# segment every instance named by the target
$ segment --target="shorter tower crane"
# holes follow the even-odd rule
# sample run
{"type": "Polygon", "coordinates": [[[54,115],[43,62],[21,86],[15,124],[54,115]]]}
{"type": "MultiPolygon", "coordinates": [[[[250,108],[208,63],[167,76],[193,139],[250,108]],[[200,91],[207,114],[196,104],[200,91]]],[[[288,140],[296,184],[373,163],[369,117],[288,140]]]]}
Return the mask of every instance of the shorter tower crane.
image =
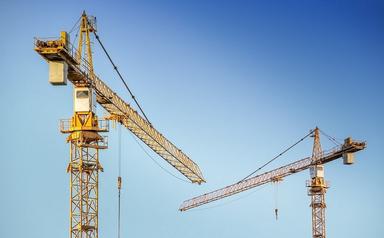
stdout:
{"type": "MultiPolygon", "coordinates": [[[[285,177],[309,169],[310,171],[310,179],[307,183],[308,190],[308,194],[311,198],[312,218],[312,234],[313,238],[326,238],[325,225],[325,195],[328,185],[324,178],[324,164],[343,157],[344,164],[349,165],[353,164],[354,160],[354,153],[366,148],[366,142],[354,141],[349,137],[344,140],[344,144],[338,146],[327,153],[322,150],[320,142],[319,128],[317,127],[308,134],[314,137],[314,142],[312,156],[305,158],[270,171],[252,177],[248,176],[244,179],[236,183],[214,191],[193,198],[188,200],[184,201],[179,209],[181,211],[185,211],[211,202],[222,199],[267,183],[280,181],[285,177]]],[[[277,217],[277,210],[275,210],[276,215],[277,217]]]]}

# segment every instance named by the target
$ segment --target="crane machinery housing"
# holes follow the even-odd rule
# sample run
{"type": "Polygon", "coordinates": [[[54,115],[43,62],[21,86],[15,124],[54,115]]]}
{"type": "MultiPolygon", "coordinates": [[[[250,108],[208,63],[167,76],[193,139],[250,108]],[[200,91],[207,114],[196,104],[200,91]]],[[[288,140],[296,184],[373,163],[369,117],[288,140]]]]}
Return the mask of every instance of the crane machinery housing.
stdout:
{"type": "Polygon", "coordinates": [[[324,178],[324,164],[343,157],[344,164],[349,165],[354,163],[354,153],[364,149],[367,146],[365,142],[354,141],[349,137],[344,140],[344,144],[338,146],[326,153],[321,149],[319,130],[317,127],[305,137],[298,142],[310,135],[314,137],[314,140],[312,156],[294,162],[270,171],[250,177],[250,175],[236,183],[214,191],[190,199],[183,202],[179,210],[184,211],[218,200],[222,199],[267,183],[280,181],[285,177],[309,169],[310,171],[310,180],[307,180],[308,194],[311,198],[312,218],[312,238],[326,238],[325,219],[325,195],[328,185],[324,178]]]}
{"type": "MultiPolygon", "coordinates": [[[[109,120],[116,121],[124,126],[156,153],[193,183],[201,184],[205,182],[199,167],[184,153],[154,128],[150,122],[136,111],[95,74],[93,65],[91,43],[92,34],[99,40],[96,30],[96,19],[83,13],[79,20],[78,44],[76,49],[70,42],[68,32],[61,32],[59,39],[35,38],[33,49],[49,63],[49,82],[53,85],[66,85],[69,80],[74,86],[73,92],[74,114],[70,120],[60,120],[60,132],[68,134],[67,141],[70,145],[70,160],[66,171],[70,174],[70,238],[98,238],[98,223],[99,171],[103,171],[99,157],[99,151],[108,147],[106,136],[100,134],[109,131],[109,120]],[[101,105],[110,115],[104,119],[99,119],[96,114],[96,104],[101,105]]],[[[121,189],[121,177],[118,177],[118,188],[121,189]]]]}

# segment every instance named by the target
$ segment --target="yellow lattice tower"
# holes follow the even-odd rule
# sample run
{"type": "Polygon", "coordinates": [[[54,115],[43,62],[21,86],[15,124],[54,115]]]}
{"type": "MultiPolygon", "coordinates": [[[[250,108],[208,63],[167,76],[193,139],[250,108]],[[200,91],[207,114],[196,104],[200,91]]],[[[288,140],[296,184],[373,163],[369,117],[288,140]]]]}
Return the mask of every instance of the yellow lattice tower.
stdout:
{"type": "MultiPolygon", "coordinates": [[[[98,238],[98,175],[99,171],[103,171],[102,167],[99,161],[99,150],[107,148],[106,140],[98,133],[108,131],[108,123],[99,125],[101,121],[98,120],[96,115],[92,111],[86,112],[81,112],[77,111],[70,121],[61,121],[61,131],[64,133],[70,133],[67,140],[70,144],[70,161],[67,170],[70,174],[70,238],[98,238]]],[[[87,92],[90,89],[84,88],[75,88],[75,95],[87,92]]]]}
{"type": "Polygon", "coordinates": [[[311,196],[311,203],[310,205],[312,209],[312,234],[313,238],[326,238],[325,223],[325,210],[326,206],[325,201],[325,194],[328,187],[326,182],[324,179],[324,165],[317,163],[323,157],[323,153],[320,142],[319,129],[316,127],[313,134],[314,140],[313,150],[311,159],[314,165],[310,167],[310,172],[311,180],[307,181],[308,191],[308,195],[311,196]]]}
{"type": "MultiPolygon", "coordinates": [[[[103,170],[99,160],[99,149],[107,149],[106,137],[101,136],[99,133],[108,131],[108,122],[99,120],[95,114],[96,95],[90,84],[75,84],[74,91],[74,115],[71,120],[66,123],[63,120],[61,131],[64,133],[70,133],[67,140],[70,144],[70,162],[66,171],[70,173],[70,238],[98,238],[98,173],[103,170]]],[[[91,49],[90,32],[95,30],[94,25],[83,12],[80,24],[78,50],[75,55],[79,65],[87,69],[91,78],[93,74],[92,53],[91,49]]],[[[77,76],[69,73],[68,77],[75,77],[77,76]]]]}

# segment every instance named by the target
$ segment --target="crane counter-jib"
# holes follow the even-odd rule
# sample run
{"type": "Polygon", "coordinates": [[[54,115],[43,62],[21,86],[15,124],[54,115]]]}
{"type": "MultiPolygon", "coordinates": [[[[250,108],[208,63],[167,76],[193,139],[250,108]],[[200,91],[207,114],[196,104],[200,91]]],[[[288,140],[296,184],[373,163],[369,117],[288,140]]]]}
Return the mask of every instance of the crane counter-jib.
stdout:
{"type": "Polygon", "coordinates": [[[323,155],[324,156],[314,163],[310,157],[305,158],[281,167],[273,170],[241,181],[236,183],[203,195],[195,197],[191,199],[184,201],[180,207],[179,211],[185,211],[217,200],[234,195],[236,194],[270,182],[276,181],[276,180],[307,169],[311,166],[315,164],[324,164],[332,161],[342,157],[347,154],[356,152],[365,148],[365,142],[355,142],[349,139],[346,139],[346,142],[342,145],[336,148],[330,152],[323,155]]]}
{"type": "Polygon", "coordinates": [[[107,111],[112,115],[118,115],[121,119],[119,121],[156,153],[169,163],[192,182],[200,184],[205,181],[199,168],[190,158],[167,139],[160,133],[146,120],[140,115],[127,103],[122,99],[100,79],[95,75],[89,66],[89,63],[83,58],[79,61],[75,56],[76,49],[67,41],[66,34],[62,33],[60,39],[52,40],[35,40],[35,50],[45,59],[49,62],[60,62],[66,64],[67,76],[68,80],[75,85],[92,87],[95,91],[97,95],[97,102],[107,111]]]}

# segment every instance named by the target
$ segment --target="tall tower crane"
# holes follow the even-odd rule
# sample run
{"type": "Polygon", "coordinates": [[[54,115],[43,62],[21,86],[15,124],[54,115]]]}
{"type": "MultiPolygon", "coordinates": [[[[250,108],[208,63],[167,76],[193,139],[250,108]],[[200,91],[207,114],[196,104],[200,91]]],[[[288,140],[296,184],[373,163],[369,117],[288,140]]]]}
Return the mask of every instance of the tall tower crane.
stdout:
{"type": "MultiPolygon", "coordinates": [[[[201,184],[205,181],[199,167],[185,154],[160,133],[144,118],[127,103],[95,74],[92,61],[91,34],[95,35],[97,39],[95,18],[88,16],[84,12],[80,19],[79,35],[77,49],[70,43],[68,32],[62,32],[59,39],[35,39],[35,51],[43,57],[49,64],[49,82],[53,85],[66,85],[68,80],[74,85],[74,114],[70,120],[61,120],[60,125],[61,132],[68,134],[67,141],[70,145],[70,161],[66,170],[70,175],[70,238],[98,238],[98,197],[99,171],[103,171],[99,157],[99,150],[107,148],[107,139],[100,134],[108,131],[109,125],[108,121],[113,120],[123,125],[150,148],[193,183],[201,184]],[[97,102],[110,114],[105,120],[98,119],[95,108],[97,102]]],[[[121,179],[119,176],[118,181],[119,190],[121,187],[121,179]]]]}
{"type": "Polygon", "coordinates": [[[309,133],[314,137],[313,151],[312,156],[297,161],[278,168],[252,177],[248,177],[236,183],[214,191],[190,199],[183,202],[179,210],[184,211],[218,200],[222,199],[267,183],[279,181],[288,176],[308,169],[310,170],[310,179],[307,183],[308,190],[308,194],[311,198],[312,218],[312,238],[326,238],[325,227],[325,194],[328,186],[324,178],[324,164],[343,157],[344,164],[351,165],[354,161],[354,153],[358,151],[363,150],[366,146],[365,142],[353,141],[350,137],[344,140],[344,144],[334,148],[329,152],[325,153],[321,148],[319,132],[317,127],[309,133]]]}

